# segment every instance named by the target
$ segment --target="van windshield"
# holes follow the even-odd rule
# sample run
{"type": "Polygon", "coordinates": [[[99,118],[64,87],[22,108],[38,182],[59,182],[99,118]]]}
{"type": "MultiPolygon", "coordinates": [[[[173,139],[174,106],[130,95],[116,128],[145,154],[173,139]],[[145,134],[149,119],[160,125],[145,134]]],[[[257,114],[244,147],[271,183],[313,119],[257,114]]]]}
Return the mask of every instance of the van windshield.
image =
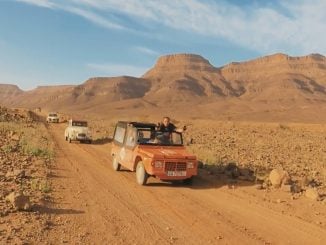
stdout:
{"type": "Polygon", "coordinates": [[[165,133],[163,133],[159,131],[147,129],[138,129],[137,134],[137,141],[139,144],[152,145],[157,145],[178,146],[183,145],[182,134],[177,132],[165,133]]]}

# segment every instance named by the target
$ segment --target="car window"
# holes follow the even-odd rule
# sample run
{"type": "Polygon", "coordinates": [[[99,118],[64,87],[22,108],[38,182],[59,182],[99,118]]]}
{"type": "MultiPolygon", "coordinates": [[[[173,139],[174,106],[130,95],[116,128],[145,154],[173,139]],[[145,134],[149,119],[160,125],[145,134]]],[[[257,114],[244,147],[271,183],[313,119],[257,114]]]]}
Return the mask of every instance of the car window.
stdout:
{"type": "Polygon", "coordinates": [[[177,145],[183,145],[182,134],[177,132],[167,133],[163,133],[159,131],[149,130],[138,130],[138,142],[141,144],[147,144],[166,145],[172,145],[170,146],[177,145]]]}
{"type": "Polygon", "coordinates": [[[131,147],[135,146],[136,140],[136,130],[133,128],[128,128],[126,136],[126,141],[125,145],[131,147]]]}
{"type": "Polygon", "coordinates": [[[179,145],[183,144],[182,137],[180,133],[174,132],[173,132],[171,136],[171,143],[175,145],[179,145]]]}
{"type": "Polygon", "coordinates": [[[87,122],[81,121],[73,121],[72,124],[72,126],[87,127],[87,122]]]}
{"type": "Polygon", "coordinates": [[[140,143],[145,143],[149,142],[151,138],[151,134],[152,134],[150,130],[143,129],[139,129],[137,133],[137,141],[140,143]]]}
{"type": "Polygon", "coordinates": [[[115,132],[114,139],[116,141],[122,144],[124,140],[124,137],[126,129],[121,127],[117,127],[115,132]]]}

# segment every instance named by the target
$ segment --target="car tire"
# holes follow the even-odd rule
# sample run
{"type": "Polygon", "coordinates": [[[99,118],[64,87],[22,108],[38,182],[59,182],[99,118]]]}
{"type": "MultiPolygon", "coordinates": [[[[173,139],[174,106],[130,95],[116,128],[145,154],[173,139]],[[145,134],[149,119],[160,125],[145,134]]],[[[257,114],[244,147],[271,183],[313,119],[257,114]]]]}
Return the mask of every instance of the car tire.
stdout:
{"type": "Polygon", "coordinates": [[[118,171],[120,170],[121,166],[121,164],[120,164],[115,156],[113,156],[112,163],[113,170],[118,171]]]}
{"type": "Polygon", "coordinates": [[[142,162],[140,162],[142,161],[138,162],[136,169],[136,180],[139,185],[146,185],[148,177],[148,175],[142,162]]]}
{"type": "Polygon", "coordinates": [[[68,135],[68,142],[71,143],[71,141],[72,141],[70,137],[68,135]]]}

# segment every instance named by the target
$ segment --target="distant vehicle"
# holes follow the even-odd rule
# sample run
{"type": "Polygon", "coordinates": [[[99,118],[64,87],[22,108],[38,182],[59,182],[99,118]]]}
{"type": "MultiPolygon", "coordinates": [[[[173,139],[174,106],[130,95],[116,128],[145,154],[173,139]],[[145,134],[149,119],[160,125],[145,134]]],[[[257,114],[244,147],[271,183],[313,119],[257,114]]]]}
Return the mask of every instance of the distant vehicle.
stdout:
{"type": "Polygon", "coordinates": [[[57,113],[55,112],[50,112],[47,117],[47,120],[46,118],[47,123],[59,123],[59,117],[57,113]]]}
{"type": "Polygon", "coordinates": [[[88,127],[87,121],[77,120],[70,119],[68,122],[68,126],[65,130],[65,140],[69,142],[70,143],[73,141],[78,141],[82,143],[92,143],[92,139],[91,132],[88,127]]]}
{"type": "Polygon", "coordinates": [[[183,180],[184,183],[191,184],[193,177],[197,175],[197,169],[198,165],[196,156],[193,155],[187,152],[183,142],[182,133],[175,132],[164,134],[162,132],[156,131],[156,124],[146,123],[119,121],[116,126],[113,139],[111,152],[112,158],[112,165],[114,170],[119,171],[122,166],[132,171],[136,171],[136,180],[139,185],[146,185],[148,177],[152,176],[164,181],[174,181],[183,180]]]}

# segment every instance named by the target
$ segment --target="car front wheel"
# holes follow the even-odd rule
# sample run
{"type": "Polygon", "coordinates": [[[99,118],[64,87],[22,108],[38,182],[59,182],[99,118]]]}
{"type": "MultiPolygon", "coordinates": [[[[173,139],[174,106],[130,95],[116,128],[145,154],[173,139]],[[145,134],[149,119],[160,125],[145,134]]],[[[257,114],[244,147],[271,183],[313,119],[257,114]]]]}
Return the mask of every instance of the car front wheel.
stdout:
{"type": "Polygon", "coordinates": [[[148,179],[148,175],[142,162],[139,162],[136,169],[136,180],[138,184],[142,185],[146,185],[147,179],[148,179]]]}
{"type": "Polygon", "coordinates": [[[121,167],[121,164],[120,164],[115,156],[113,156],[112,162],[112,166],[115,171],[119,171],[121,167]]]}

